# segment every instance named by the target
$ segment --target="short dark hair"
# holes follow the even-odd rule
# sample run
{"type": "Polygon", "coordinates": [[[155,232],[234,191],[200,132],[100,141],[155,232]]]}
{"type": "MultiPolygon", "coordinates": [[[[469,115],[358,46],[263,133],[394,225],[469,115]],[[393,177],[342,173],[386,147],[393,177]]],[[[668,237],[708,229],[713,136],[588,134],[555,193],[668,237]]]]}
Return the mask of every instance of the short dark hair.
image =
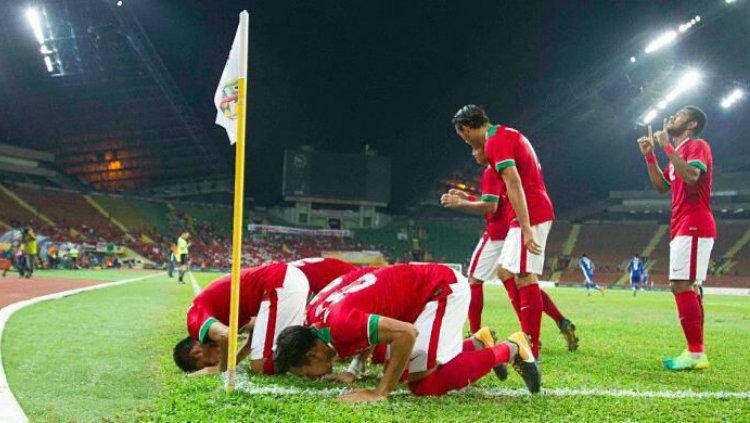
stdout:
{"type": "Polygon", "coordinates": [[[700,135],[706,127],[707,123],[707,116],[703,110],[696,106],[687,106],[683,108],[688,112],[690,121],[694,121],[697,125],[693,132],[694,135],[700,135]]]}
{"type": "Polygon", "coordinates": [[[198,370],[195,358],[190,355],[190,354],[195,342],[190,336],[188,336],[177,343],[174,348],[173,353],[173,359],[178,367],[185,372],[192,372],[198,370]]]}
{"type": "Polygon", "coordinates": [[[464,106],[458,110],[452,119],[453,125],[458,128],[465,126],[471,128],[479,128],[488,123],[489,123],[489,119],[484,109],[476,105],[471,104],[464,106]]]}
{"type": "Polygon", "coordinates": [[[276,373],[281,374],[286,373],[290,367],[297,367],[309,363],[306,355],[315,345],[317,341],[316,328],[298,325],[288,327],[281,331],[277,339],[276,355],[274,359],[276,373]]]}
{"type": "Polygon", "coordinates": [[[587,253],[584,252],[582,255],[582,257],[587,257],[587,253]]]}

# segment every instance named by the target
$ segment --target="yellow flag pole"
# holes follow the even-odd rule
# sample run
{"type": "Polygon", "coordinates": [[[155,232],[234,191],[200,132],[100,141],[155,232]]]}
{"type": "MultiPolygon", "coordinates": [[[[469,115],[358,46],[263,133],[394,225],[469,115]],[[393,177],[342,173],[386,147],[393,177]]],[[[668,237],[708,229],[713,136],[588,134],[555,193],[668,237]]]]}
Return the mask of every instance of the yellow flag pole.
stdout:
{"type": "Polygon", "coordinates": [[[240,13],[240,77],[238,83],[237,122],[237,134],[235,160],[235,173],[233,219],[233,235],[231,280],[230,329],[228,346],[227,369],[226,392],[234,391],[236,380],[236,365],[239,309],[240,277],[242,249],[245,161],[246,104],[247,82],[248,34],[249,17],[247,10],[240,13]]]}

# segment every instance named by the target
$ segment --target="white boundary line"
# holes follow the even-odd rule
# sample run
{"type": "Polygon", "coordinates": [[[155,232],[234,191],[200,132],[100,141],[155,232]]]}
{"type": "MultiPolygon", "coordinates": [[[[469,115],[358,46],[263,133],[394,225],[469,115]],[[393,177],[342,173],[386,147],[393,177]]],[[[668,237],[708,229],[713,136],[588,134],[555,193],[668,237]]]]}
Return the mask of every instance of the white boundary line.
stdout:
{"type": "MultiPolygon", "coordinates": [[[[657,398],[680,399],[750,399],[750,392],[713,391],[705,392],[687,390],[675,391],[646,391],[578,388],[580,389],[556,388],[542,390],[542,395],[547,396],[563,397],[574,396],[625,398],[657,398]]],[[[304,395],[323,397],[331,397],[338,396],[348,391],[348,388],[323,388],[319,389],[309,388],[289,387],[274,385],[257,385],[246,379],[237,383],[237,389],[252,395],[270,395],[281,396],[304,395]]],[[[460,392],[452,392],[451,395],[473,395],[485,397],[521,397],[530,395],[526,389],[493,388],[484,388],[470,387],[460,392]]],[[[393,395],[411,395],[407,390],[396,390],[393,395]]]]}
{"type": "MultiPolygon", "coordinates": [[[[0,344],[2,341],[2,337],[5,326],[7,322],[14,313],[26,307],[42,302],[62,298],[80,293],[124,284],[143,280],[163,275],[165,273],[161,272],[155,274],[108,283],[79,288],[46,295],[33,298],[14,303],[0,309],[0,344]]],[[[8,423],[25,422],[29,421],[10,389],[2,363],[2,352],[0,348],[0,422],[8,423]]]]}
{"type": "Polygon", "coordinates": [[[192,271],[188,270],[188,275],[190,279],[195,295],[196,296],[200,293],[201,289],[194,276],[192,273],[192,271]]]}

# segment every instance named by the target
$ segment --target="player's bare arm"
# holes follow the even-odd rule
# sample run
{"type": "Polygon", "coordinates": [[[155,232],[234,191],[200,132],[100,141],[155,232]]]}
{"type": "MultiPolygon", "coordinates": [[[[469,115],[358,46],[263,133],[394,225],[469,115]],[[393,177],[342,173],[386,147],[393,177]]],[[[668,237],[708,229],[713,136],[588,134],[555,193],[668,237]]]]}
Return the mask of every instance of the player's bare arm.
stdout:
{"type": "Polygon", "coordinates": [[[385,400],[398,383],[408,362],[417,337],[417,331],[413,324],[385,317],[380,317],[378,324],[379,341],[390,345],[391,356],[386,365],[383,376],[378,386],[374,389],[356,390],[341,396],[339,401],[351,403],[370,402],[385,400]]]}
{"type": "Polygon", "coordinates": [[[670,191],[670,187],[663,181],[662,172],[654,156],[654,150],[653,139],[645,136],[638,139],[637,141],[640,150],[644,157],[653,157],[653,159],[647,161],[647,168],[650,181],[655,190],[659,193],[666,193],[670,191]]]}
{"type": "Polygon", "coordinates": [[[217,321],[212,324],[211,325],[208,330],[207,337],[218,344],[221,350],[220,359],[218,370],[222,372],[226,370],[227,366],[228,341],[229,337],[229,328],[225,325],[217,321]]]}
{"type": "Polygon", "coordinates": [[[498,206],[498,202],[494,202],[477,200],[472,200],[469,198],[462,198],[449,192],[448,194],[443,194],[441,197],[441,204],[446,208],[456,209],[475,214],[480,214],[495,213],[498,206]]]}
{"type": "Polygon", "coordinates": [[[509,201],[515,212],[525,241],[525,245],[529,252],[533,254],[542,254],[542,249],[535,240],[531,227],[527,203],[519,174],[515,166],[508,166],[502,170],[501,176],[503,179],[507,189],[507,196],[509,201]]]}

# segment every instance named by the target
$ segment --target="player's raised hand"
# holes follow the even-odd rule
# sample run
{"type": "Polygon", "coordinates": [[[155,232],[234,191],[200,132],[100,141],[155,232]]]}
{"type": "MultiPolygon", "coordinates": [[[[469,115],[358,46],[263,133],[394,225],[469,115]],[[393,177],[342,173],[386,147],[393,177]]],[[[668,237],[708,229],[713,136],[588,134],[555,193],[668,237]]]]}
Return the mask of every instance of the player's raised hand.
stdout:
{"type": "Polygon", "coordinates": [[[663,148],[669,144],[669,137],[667,129],[669,122],[669,118],[663,118],[663,126],[662,130],[658,131],[654,134],[655,141],[663,148]]]}
{"type": "Polygon", "coordinates": [[[469,198],[469,194],[462,190],[453,188],[449,190],[448,194],[452,195],[457,196],[462,199],[467,199],[469,198]]]}
{"type": "Polygon", "coordinates": [[[533,232],[530,227],[523,229],[522,230],[524,241],[525,246],[529,252],[536,255],[540,255],[543,251],[540,245],[535,241],[533,232]]]}
{"type": "Polygon", "coordinates": [[[359,390],[355,390],[348,393],[342,395],[338,397],[338,401],[346,403],[361,403],[382,401],[387,399],[387,396],[381,394],[374,390],[368,389],[363,389],[359,390]]]}
{"type": "Polygon", "coordinates": [[[643,155],[646,156],[653,154],[654,150],[653,141],[648,137],[643,136],[645,137],[642,137],[638,138],[637,142],[640,150],[643,155]]]}

